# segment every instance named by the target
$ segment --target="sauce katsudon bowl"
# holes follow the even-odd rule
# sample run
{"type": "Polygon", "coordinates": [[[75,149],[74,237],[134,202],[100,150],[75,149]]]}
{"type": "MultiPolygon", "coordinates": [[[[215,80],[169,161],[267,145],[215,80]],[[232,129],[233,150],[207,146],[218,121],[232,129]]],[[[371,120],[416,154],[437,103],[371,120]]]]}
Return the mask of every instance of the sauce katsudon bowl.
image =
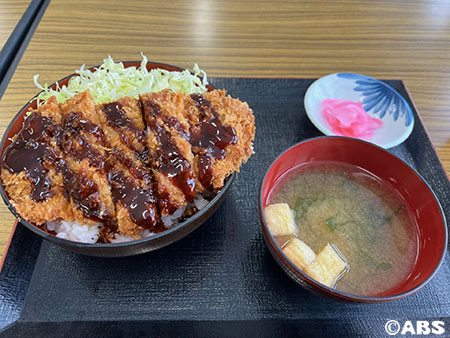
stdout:
{"type": "MultiPolygon", "coordinates": [[[[139,239],[129,238],[124,241],[118,241],[111,243],[86,243],[60,238],[49,225],[44,228],[26,220],[17,210],[2,181],[0,192],[5,203],[21,224],[42,238],[67,249],[82,254],[103,257],[120,257],[140,254],[161,248],[181,239],[196,229],[208,219],[220,205],[229,191],[236,175],[234,171],[226,176],[220,189],[216,189],[200,201],[201,207],[193,208],[194,212],[185,217],[185,215],[172,225],[161,228],[157,231],[151,232],[139,239]]],[[[1,145],[1,151],[2,169],[5,170],[5,152],[24,125],[26,118],[32,111],[37,109],[37,100],[38,94],[23,107],[11,122],[4,133],[1,145]]],[[[181,68],[164,64],[147,62],[146,66],[147,70],[160,69],[170,71],[184,71],[181,68]]],[[[79,76],[78,74],[72,74],[50,86],[50,89],[60,88],[68,84],[71,78],[79,76]]],[[[139,67],[142,62],[123,62],[124,67],[139,67]]],[[[210,92],[215,89],[210,85],[204,82],[206,90],[210,92]]],[[[98,67],[93,67],[88,71],[95,72],[98,67]]],[[[130,214],[135,206],[131,205],[130,214]]]]}
{"type": "Polygon", "coordinates": [[[284,272],[298,284],[310,291],[339,301],[373,303],[396,300],[416,292],[431,280],[441,265],[447,249],[447,225],[441,207],[433,191],[419,174],[404,162],[382,148],[365,141],[344,137],[320,137],[302,141],[280,154],[269,167],[262,180],[259,195],[259,211],[264,239],[271,253],[284,272]]]}

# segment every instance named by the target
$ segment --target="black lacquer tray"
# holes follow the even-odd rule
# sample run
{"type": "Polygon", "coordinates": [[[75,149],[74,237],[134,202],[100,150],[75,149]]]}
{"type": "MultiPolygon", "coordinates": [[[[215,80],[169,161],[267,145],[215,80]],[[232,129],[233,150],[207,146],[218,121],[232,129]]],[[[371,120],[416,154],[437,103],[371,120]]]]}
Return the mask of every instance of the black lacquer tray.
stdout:
{"type": "MultiPolygon", "coordinates": [[[[258,215],[257,197],[260,180],[268,165],[281,151],[303,139],[321,135],[308,120],[303,107],[303,96],[313,80],[299,79],[274,79],[214,78],[211,83],[217,88],[227,88],[232,96],[248,102],[256,117],[255,155],[242,168],[223,204],[209,220],[193,233],[171,246],[139,256],[114,259],[88,257],[73,253],[41,240],[19,224],[12,238],[0,276],[0,337],[290,337],[304,336],[351,337],[387,337],[384,326],[387,321],[393,319],[403,323],[407,320],[444,320],[446,333],[450,335],[450,261],[448,255],[436,277],[419,292],[405,299],[389,303],[360,305],[338,303],[310,293],[291,281],[275,263],[263,241],[258,215]]],[[[417,169],[433,188],[441,203],[447,218],[450,219],[450,184],[404,86],[401,81],[385,81],[403,95],[413,108],[416,120],[413,132],[408,141],[390,150],[395,154],[417,169]]]]}

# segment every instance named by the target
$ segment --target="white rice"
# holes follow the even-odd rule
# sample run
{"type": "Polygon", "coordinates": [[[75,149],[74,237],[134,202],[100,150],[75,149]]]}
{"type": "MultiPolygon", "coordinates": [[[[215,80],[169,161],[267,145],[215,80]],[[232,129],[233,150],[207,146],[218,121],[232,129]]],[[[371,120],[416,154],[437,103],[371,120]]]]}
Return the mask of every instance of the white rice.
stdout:
{"type": "MultiPolygon", "coordinates": [[[[111,243],[118,243],[131,241],[136,239],[133,237],[117,233],[113,236],[115,237],[111,239],[111,243]]],[[[155,234],[155,233],[147,229],[146,229],[139,233],[142,239],[143,238],[149,237],[155,234]]]]}
{"type": "Polygon", "coordinates": [[[125,235],[117,233],[113,236],[115,237],[111,239],[111,243],[117,243],[126,242],[134,240],[134,238],[130,236],[125,235]]]}
{"type": "Polygon", "coordinates": [[[54,221],[52,222],[46,222],[47,229],[56,233],[56,237],[73,241],[79,242],[90,243],[94,243],[98,241],[99,235],[99,231],[102,225],[81,225],[75,221],[71,222],[63,221],[54,221]]]}
{"type": "MultiPolygon", "coordinates": [[[[96,243],[99,237],[100,230],[102,226],[101,224],[95,225],[82,225],[75,221],[70,222],[64,221],[53,221],[51,222],[46,222],[47,229],[56,233],[56,237],[78,242],[89,243],[96,243]]],[[[171,215],[160,217],[166,229],[176,225],[188,207],[194,207],[199,211],[205,207],[209,202],[201,194],[197,194],[192,204],[178,209],[171,215]]],[[[111,240],[112,243],[128,242],[136,239],[132,237],[118,233],[117,232],[111,240]]],[[[139,233],[142,238],[149,237],[156,233],[146,229],[139,233]]]]}
{"type": "Polygon", "coordinates": [[[204,198],[203,197],[201,194],[197,194],[194,199],[194,202],[193,202],[195,206],[199,211],[203,209],[209,202],[209,201],[204,198]]]}

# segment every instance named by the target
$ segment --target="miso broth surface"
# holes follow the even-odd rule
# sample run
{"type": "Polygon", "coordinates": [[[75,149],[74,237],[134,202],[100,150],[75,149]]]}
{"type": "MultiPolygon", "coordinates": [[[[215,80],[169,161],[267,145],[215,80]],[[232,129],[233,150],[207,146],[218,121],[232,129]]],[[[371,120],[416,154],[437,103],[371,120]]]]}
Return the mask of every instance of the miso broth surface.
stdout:
{"type": "MultiPolygon", "coordinates": [[[[413,216],[398,194],[386,184],[362,169],[332,162],[304,165],[291,172],[278,183],[270,197],[270,203],[287,203],[296,213],[296,219],[299,229],[296,237],[305,242],[317,254],[329,243],[335,245],[347,259],[350,268],[335,285],[338,290],[354,294],[372,296],[383,293],[395,287],[405,279],[410,272],[417,256],[417,227],[413,216]]],[[[282,247],[289,241],[290,237],[277,237],[277,242],[282,247]]]]}

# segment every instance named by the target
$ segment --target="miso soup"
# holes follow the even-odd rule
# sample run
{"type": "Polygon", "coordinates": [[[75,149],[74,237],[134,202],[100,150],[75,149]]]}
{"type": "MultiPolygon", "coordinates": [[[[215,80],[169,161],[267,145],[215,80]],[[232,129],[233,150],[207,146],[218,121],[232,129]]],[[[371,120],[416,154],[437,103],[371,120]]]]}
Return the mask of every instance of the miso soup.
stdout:
{"type": "Polygon", "coordinates": [[[381,294],[399,285],[411,271],[418,253],[418,240],[417,227],[414,216],[398,193],[390,186],[365,170],[356,167],[334,162],[322,162],[318,164],[310,164],[302,166],[290,172],[277,184],[269,197],[269,203],[287,203],[294,212],[295,222],[299,228],[296,234],[288,236],[275,236],[277,242],[283,249],[293,237],[300,239],[317,254],[329,243],[346,261],[347,268],[336,280],[333,287],[341,291],[359,295],[370,296],[381,294]]]}

